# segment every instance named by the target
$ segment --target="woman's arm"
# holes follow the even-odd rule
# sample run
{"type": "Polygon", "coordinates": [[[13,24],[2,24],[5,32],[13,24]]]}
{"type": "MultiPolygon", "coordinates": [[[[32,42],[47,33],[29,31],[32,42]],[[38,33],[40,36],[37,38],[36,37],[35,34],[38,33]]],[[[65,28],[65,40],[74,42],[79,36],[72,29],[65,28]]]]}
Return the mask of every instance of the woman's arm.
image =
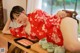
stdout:
{"type": "Polygon", "coordinates": [[[77,21],[72,18],[65,17],[67,18],[62,19],[61,26],[60,26],[63,37],[64,41],[64,47],[68,50],[72,52],[80,52],[80,42],[78,40],[78,36],[77,38],[78,34],[78,30],[77,32],[78,26],[77,21]]]}
{"type": "Polygon", "coordinates": [[[11,21],[9,17],[8,19],[5,26],[4,27],[2,31],[2,33],[7,34],[11,34],[9,28],[11,21]]]}

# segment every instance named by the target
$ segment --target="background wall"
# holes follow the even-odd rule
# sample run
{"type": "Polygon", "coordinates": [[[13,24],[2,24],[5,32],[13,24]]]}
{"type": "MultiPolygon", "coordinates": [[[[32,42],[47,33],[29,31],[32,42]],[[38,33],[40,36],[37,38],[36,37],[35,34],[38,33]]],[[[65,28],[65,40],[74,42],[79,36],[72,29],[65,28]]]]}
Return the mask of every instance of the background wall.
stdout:
{"type": "Polygon", "coordinates": [[[36,9],[41,9],[42,5],[42,0],[28,0],[27,7],[27,14],[32,12],[36,9]]]}

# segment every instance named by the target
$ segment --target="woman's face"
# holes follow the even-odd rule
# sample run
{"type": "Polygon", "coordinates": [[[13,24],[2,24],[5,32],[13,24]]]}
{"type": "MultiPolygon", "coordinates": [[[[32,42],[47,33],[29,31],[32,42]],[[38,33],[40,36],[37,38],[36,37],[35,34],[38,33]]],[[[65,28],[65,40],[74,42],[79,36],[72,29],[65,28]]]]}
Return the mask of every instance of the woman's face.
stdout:
{"type": "Polygon", "coordinates": [[[18,24],[26,25],[28,20],[27,21],[27,17],[26,14],[22,13],[18,14],[14,13],[13,16],[15,21],[16,19],[16,22],[20,23],[18,24]]]}

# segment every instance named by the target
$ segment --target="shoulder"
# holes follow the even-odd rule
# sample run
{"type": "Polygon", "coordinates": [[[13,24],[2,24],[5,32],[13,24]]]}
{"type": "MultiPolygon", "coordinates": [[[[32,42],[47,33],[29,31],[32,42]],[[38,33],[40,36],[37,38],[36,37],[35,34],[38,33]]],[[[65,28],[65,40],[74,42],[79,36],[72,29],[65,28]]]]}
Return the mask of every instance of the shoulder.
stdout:
{"type": "Polygon", "coordinates": [[[66,17],[62,19],[61,23],[66,23],[71,24],[72,23],[77,24],[77,21],[75,19],[68,17],[66,17]]]}
{"type": "Polygon", "coordinates": [[[77,22],[76,20],[70,17],[66,17],[62,19],[63,21],[67,20],[68,21],[72,21],[70,20],[77,22]]]}
{"type": "Polygon", "coordinates": [[[77,28],[78,26],[77,21],[74,19],[69,17],[65,17],[67,18],[62,19],[60,26],[61,29],[66,28],[77,28]]]}

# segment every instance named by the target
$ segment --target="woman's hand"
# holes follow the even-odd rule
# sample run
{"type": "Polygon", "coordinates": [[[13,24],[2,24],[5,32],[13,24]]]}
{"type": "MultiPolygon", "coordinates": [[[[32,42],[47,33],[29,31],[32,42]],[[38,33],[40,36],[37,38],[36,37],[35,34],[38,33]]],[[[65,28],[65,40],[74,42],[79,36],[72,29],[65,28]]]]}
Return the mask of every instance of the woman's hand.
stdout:
{"type": "Polygon", "coordinates": [[[62,18],[63,18],[67,16],[67,13],[63,11],[58,11],[56,15],[62,18]]]}

